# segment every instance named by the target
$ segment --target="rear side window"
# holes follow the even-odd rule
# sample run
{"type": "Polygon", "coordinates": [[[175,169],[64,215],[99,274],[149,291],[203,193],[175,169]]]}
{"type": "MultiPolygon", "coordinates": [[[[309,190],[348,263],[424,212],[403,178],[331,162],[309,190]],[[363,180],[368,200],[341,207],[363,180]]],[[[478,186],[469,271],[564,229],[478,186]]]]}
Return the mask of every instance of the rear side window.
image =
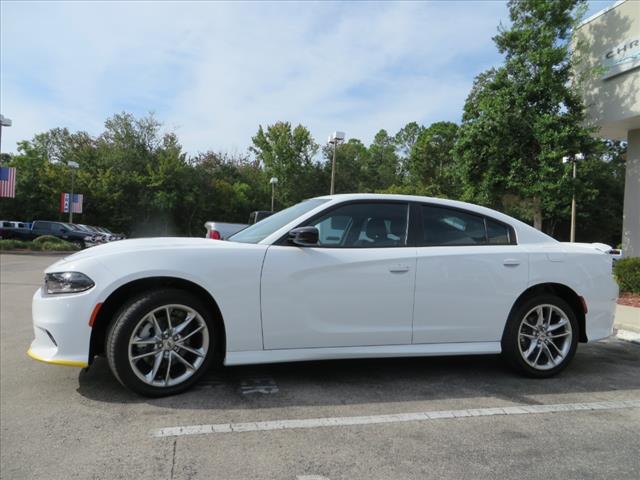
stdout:
{"type": "Polygon", "coordinates": [[[428,246],[475,245],[480,244],[486,244],[486,233],[483,217],[470,214],[460,211],[447,208],[428,206],[422,206],[423,228],[423,245],[428,246]]]}
{"type": "Polygon", "coordinates": [[[512,244],[511,232],[509,227],[503,224],[496,222],[492,220],[486,219],[487,232],[487,236],[489,244],[499,245],[512,244]]]}
{"type": "Polygon", "coordinates": [[[474,245],[506,245],[514,243],[511,229],[508,225],[471,213],[445,207],[422,205],[423,232],[422,245],[427,246],[451,246],[474,245]]]}

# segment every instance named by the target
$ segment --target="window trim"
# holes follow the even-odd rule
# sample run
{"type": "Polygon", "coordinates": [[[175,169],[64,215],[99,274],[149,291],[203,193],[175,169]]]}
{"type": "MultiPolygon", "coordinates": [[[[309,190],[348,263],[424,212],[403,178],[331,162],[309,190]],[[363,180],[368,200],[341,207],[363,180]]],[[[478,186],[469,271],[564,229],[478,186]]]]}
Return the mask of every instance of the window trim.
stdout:
{"type": "Polygon", "coordinates": [[[416,246],[421,248],[436,247],[465,247],[472,246],[476,247],[493,246],[509,246],[518,245],[515,230],[513,226],[503,221],[498,220],[490,216],[458,207],[426,202],[416,202],[417,207],[416,223],[419,224],[419,236],[415,237],[416,246]],[[424,222],[422,212],[422,207],[431,207],[456,211],[482,219],[485,230],[485,239],[486,243],[482,244],[473,243],[446,245],[425,245],[423,236],[424,228],[424,222]],[[487,220],[494,222],[507,228],[509,235],[509,243],[489,243],[487,220]]]}
{"type": "Polygon", "coordinates": [[[292,244],[288,242],[288,231],[271,245],[285,246],[301,248],[344,249],[342,250],[353,249],[370,249],[377,248],[379,249],[416,247],[415,241],[417,238],[412,233],[412,205],[414,202],[402,200],[372,199],[358,199],[356,200],[350,200],[333,205],[305,220],[291,229],[296,228],[313,225],[313,222],[339,208],[357,204],[396,204],[405,205],[407,212],[407,222],[404,245],[396,246],[391,245],[385,246],[354,246],[346,247],[339,245],[331,246],[327,245],[323,246],[319,245],[317,246],[303,247],[292,244]]]}

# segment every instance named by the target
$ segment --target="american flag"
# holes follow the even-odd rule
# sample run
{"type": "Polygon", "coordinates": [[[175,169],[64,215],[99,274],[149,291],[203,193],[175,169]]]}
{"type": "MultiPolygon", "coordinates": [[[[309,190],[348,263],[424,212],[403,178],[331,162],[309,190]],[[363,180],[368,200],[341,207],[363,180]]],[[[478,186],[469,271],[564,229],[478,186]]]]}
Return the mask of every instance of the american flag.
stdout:
{"type": "Polygon", "coordinates": [[[6,197],[15,198],[16,172],[15,167],[0,167],[0,197],[6,197]]]}
{"type": "Polygon", "coordinates": [[[83,194],[73,194],[73,200],[74,201],[70,202],[70,194],[64,191],[61,195],[60,207],[60,211],[64,213],[69,213],[69,204],[72,203],[72,209],[73,213],[82,213],[83,203],[83,194]]]}

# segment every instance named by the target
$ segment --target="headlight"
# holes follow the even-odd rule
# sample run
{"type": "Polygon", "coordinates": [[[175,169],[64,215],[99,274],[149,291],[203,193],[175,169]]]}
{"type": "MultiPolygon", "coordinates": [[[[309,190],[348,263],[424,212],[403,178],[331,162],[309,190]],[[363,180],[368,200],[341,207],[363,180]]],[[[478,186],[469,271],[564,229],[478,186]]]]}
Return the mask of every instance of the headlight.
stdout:
{"type": "Polygon", "coordinates": [[[58,272],[56,273],[49,273],[45,275],[45,281],[44,286],[46,294],[54,294],[75,293],[85,291],[93,287],[94,283],[89,277],[79,272],[58,272]]]}

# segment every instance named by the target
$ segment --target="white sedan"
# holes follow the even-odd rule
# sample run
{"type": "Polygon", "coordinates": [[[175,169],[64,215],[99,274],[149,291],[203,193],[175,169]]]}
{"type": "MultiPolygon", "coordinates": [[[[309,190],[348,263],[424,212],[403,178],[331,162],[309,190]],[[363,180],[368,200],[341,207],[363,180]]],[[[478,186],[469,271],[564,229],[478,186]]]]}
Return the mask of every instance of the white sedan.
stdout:
{"type": "Polygon", "coordinates": [[[618,292],[606,246],[561,243],[519,221],[491,209],[455,201],[415,196],[353,194],[319,197],[299,203],[237,233],[227,241],[190,238],[150,238],[109,243],[67,257],[47,269],[43,286],[33,296],[33,318],[35,337],[28,354],[43,362],[87,367],[97,355],[105,355],[116,378],[133,391],[152,397],[173,394],[189,388],[214,364],[234,365],[346,358],[486,354],[502,353],[512,366],[531,377],[548,377],[565,368],[575,354],[577,343],[603,339],[612,333],[614,306],[618,292]]]}

